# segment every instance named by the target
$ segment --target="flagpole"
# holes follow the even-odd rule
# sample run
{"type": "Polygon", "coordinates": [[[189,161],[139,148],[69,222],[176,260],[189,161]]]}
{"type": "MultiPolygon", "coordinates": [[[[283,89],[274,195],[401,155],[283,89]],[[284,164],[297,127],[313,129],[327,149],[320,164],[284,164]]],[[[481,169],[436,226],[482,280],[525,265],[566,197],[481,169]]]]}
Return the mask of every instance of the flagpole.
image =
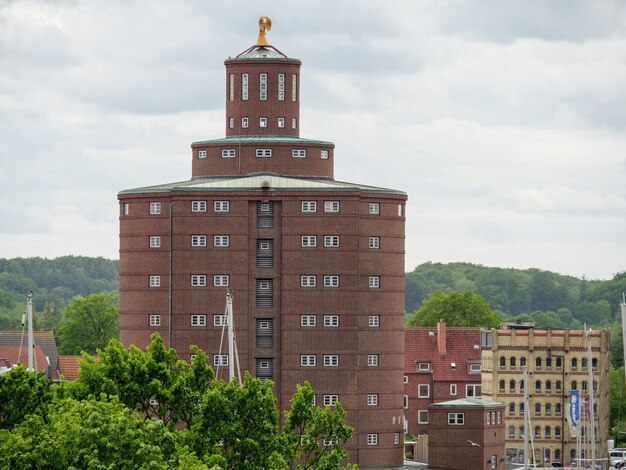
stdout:
{"type": "Polygon", "coordinates": [[[596,459],[595,436],[595,420],[594,405],[593,372],[592,362],[591,339],[591,329],[588,329],[587,335],[588,377],[589,382],[588,386],[589,400],[589,415],[588,413],[591,429],[591,449],[592,469],[596,469],[596,459]]]}

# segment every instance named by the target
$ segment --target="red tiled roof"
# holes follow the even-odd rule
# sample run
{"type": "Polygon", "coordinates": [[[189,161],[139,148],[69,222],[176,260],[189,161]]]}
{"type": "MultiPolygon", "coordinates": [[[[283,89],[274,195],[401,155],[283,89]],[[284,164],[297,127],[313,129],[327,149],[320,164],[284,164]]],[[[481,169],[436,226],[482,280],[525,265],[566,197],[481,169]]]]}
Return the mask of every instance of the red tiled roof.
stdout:
{"type": "MultiPolygon", "coordinates": [[[[0,358],[7,362],[12,366],[19,364],[22,364],[28,367],[28,350],[27,343],[21,346],[5,345],[0,345],[0,358]]],[[[34,351],[34,363],[33,365],[36,370],[46,372],[49,365],[48,359],[40,346],[35,346],[34,351]]]]}
{"type": "Polygon", "coordinates": [[[58,362],[59,373],[64,380],[76,380],[79,375],[80,364],[85,361],[84,357],[79,355],[69,355],[65,356],[61,355],[58,362]]]}
{"type": "Polygon", "coordinates": [[[481,348],[475,349],[475,345],[480,345],[480,328],[446,327],[446,353],[443,357],[439,352],[437,342],[437,328],[418,327],[405,329],[405,373],[416,373],[418,362],[430,362],[434,380],[441,381],[473,381],[480,380],[480,374],[469,374],[468,364],[480,362],[481,356],[481,348]],[[456,364],[456,368],[451,367],[452,362],[456,364]]]}

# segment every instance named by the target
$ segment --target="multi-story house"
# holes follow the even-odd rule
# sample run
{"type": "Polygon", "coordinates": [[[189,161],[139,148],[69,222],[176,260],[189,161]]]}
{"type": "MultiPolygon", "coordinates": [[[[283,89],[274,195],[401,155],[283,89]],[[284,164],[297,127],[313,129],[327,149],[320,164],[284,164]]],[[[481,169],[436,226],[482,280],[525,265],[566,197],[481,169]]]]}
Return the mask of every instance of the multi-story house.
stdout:
{"type": "Polygon", "coordinates": [[[590,459],[591,455],[590,438],[592,432],[584,411],[577,429],[578,439],[571,433],[567,418],[570,390],[579,390],[581,403],[590,403],[589,396],[594,393],[596,455],[598,459],[607,457],[609,376],[609,330],[587,332],[568,330],[547,330],[512,326],[508,329],[494,330],[484,333],[482,355],[482,393],[484,398],[505,403],[507,456],[510,461],[523,462],[524,437],[526,431],[534,449],[536,463],[548,466],[572,462],[578,458],[590,459]],[[530,429],[526,430],[524,423],[525,412],[530,418],[530,429]],[[524,399],[524,387],[528,387],[528,403],[524,399]],[[588,355],[589,341],[591,345],[591,360],[588,355]]]}
{"type": "Polygon", "coordinates": [[[286,409],[297,384],[309,380],[316,392],[317,405],[331,406],[339,400],[347,412],[347,422],[357,430],[347,446],[351,461],[367,468],[402,465],[404,317],[404,238],[406,194],[400,191],[334,180],[335,146],[330,141],[300,138],[300,61],[267,44],[263,29],[256,44],[225,62],[225,137],[191,143],[191,176],[190,180],[127,190],[120,192],[120,341],[145,347],[152,332],[159,332],[181,357],[189,358],[191,345],[197,345],[208,353],[216,368],[227,366],[232,359],[220,348],[227,291],[232,290],[237,349],[241,367],[257,377],[273,380],[280,408],[286,409]]]}

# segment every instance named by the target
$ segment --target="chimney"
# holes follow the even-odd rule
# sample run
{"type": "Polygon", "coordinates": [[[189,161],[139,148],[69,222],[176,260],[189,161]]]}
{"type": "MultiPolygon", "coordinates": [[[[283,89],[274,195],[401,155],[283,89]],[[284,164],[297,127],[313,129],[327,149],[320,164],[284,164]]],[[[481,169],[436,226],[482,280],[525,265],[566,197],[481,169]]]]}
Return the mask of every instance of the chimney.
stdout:
{"type": "Polygon", "coordinates": [[[441,321],[437,325],[437,341],[438,351],[441,356],[445,356],[447,352],[446,345],[446,326],[445,322],[441,321]]]}

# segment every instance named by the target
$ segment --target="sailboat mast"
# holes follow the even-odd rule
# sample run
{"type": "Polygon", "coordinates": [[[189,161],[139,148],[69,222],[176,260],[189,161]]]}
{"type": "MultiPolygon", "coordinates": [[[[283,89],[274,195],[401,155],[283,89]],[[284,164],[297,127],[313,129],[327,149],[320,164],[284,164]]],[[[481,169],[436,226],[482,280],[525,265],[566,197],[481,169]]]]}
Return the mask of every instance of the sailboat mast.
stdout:
{"type": "Polygon", "coordinates": [[[235,376],[235,365],[234,342],[234,324],[232,302],[232,294],[229,290],[227,293],[227,317],[228,339],[228,355],[229,377],[230,382],[235,376]]]}
{"type": "Polygon", "coordinates": [[[594,403],[593,371],[592,362],[591,337],[591,328],[587,332],[587,352],[588,382],[589,404],[590,409],[588,413],[590,424],[591,438],[591,464],[593,469],[596,469],[595,436],[595,426],[594,403]]]}

